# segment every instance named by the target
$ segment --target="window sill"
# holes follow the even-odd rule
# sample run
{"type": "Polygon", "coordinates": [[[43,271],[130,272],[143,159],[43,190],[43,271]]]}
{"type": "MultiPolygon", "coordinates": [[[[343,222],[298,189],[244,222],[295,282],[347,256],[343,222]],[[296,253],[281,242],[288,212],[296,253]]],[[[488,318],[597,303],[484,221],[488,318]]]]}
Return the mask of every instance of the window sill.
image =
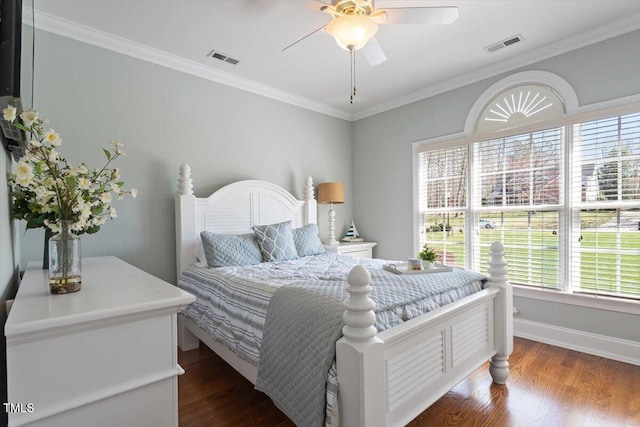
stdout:
{"type": "Polygon", "coordinates": [[[534,288],[518,285],[513,285],[514,296],[579,306],[624,313],[640,315],[640,301],[634,300],[627,300],[602,296],[575,294],[565,292],[546,289],[534,288]]]}

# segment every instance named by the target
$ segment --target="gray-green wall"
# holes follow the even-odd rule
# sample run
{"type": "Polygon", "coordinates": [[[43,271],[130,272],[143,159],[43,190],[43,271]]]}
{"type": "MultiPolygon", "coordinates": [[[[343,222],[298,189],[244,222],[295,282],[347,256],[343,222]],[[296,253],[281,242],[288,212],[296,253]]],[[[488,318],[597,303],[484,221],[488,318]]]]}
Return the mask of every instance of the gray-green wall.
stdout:
{"type": "MultiPolygon", "coordinates": [[[[544,70],[560,75],[575,88],[581,106],[640,93],[640,31],[630,33],[352,123],[333,118],[37,30],[36,44],[34,107],[51,119],[51,126],[63,136],[62,151],[70,162],[99,166],[103,160],[100,147],[115,139],[124,143],[127,154],[118,165],[127,186],[139,188],[139,199],[116,202],[120,217],[107,223],[97,235],[83,237],[83,254],[88,256],[112,254],[168,281],[175,282],[174,199],[178,166],[184,161],[192,165],[196,195],[203,196],[235,180],[249,178],[273,181],[301,197],[304,177],[311,174],[316,183],[328,180],[345,182],[347,204],[336,206],[339,236],[353,217],[362,236],[379,242],[375,256],[398,259],[412,254],[412,142],[461,132],[469,109],[486,88],[505,76],[523,70],[544,70]]],[[[553,303],[517,297],[515,301],[523,319],[631,340],[640,341],[640,317],[573,306],[560,309],[553,303]]],[[[42,230],[30,230],[22,241],[22,263],[42,258],[42,230]]],[[[319,216],[320,229],[326,234],[326,211],[322,206],[319,216]]]]}
{"type": "MultiPolygon", "coordinates": [[[[338,181],[344,182],[346,203],[336,207],[338,233],[343,233],[352,218],[351,123],[162,67],[42,31],[36,31],[34,107],[51,120],[50,125],[62,136],[63,144],[60,150],[71,164],[87,163],[90,167],[100,167],[104,159],[101,148],[114,139],[125,144],[126,156],[116,160],[126,187],[133,186],[139,190],[137,200],[127,199],[114,203],[120,217],[106,223],[98,234],[82,236],[83,256],[114,255],[162,279],[175,283],[175,247],[174,200],[178,167],[184,161],[192,167],[195,195],[206,196],[226,184],[242,179],[261,179],[276,183],[302,199],[305,176],[311,175],[315,182],[338,181]]],[[[30,229],[23,240],[22,263],[42,258],[43,231],[30,229]]],[[[320,230],[327,230],[325,208],[321,206],[319,218],[320,230]]]]}
{"type": "MultiPolygon", "coordinates": [[[[355,218],[359,231],[370,239],[378,241],[375,256],[383,258],[402,258],[413,254],[412,142],[463,132],[468,112],[478,97],[495,82],[508,75],[524,70],[540,70],[555,73],[569,82],[576,91],[580,105],[587,105],[627,96],[640,94],[640,30],[630,33],[536,63],[508,73],[490,78],[355,122],[353,126],[353,182],[355,218]]],[[[517,297],[514,303],[521,311],[520,318],[533,321],[636,341],[640,341],[640,316],[613,312],[607,312],[575,306],[557,309],[557,304],[517,297]],[[538,308],[552,306],[554,310],[542,310],[538,308]]]]}

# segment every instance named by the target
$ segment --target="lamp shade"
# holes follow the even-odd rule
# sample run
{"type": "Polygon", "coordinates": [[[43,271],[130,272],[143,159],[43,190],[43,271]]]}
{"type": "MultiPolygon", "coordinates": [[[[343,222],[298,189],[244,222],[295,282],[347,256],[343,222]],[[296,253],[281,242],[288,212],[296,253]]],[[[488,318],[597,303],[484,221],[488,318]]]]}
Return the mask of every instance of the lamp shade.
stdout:
{"type": "Polygon", "coordinates": [[[377,32],[378,28],[377,24],[368,16],[358,15],[345,15],[334,18],[327,26],[326,29],[334,38],[339,46],[347,50],[353,49],[358,50],[365,46],[369,39],[377,32]]]}
{"type": "Polygon", "coordinates": [[[325,183],[318,184],[318,203],[324,204],[333,203],[344,203],[344,191],[343,184],[339,182],[329,182],[325,183]]]}

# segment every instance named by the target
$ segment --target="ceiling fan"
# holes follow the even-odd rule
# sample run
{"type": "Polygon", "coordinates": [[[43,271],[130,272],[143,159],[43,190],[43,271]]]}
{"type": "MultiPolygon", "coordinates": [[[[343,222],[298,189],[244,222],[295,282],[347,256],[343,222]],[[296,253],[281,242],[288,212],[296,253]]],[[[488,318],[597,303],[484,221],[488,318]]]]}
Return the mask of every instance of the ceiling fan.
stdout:
{"type": "MultiPolygon", "coordinates": [[[[349,51],[351,55],[351,81],[352,85],[351,104],[355,95],[355,76],[354,69],[355,59],[354,52],[361,50],[371,66],[382,64],[387,58],[374,36],[378,29],[378,24],[450,24],[458,18],[458,7],[447,7],[413,6],[409,7],[392,7],[399,1],[382,0],[378,3],[390,5],[384,8],[376,8],[373,0],[315,0],[324,4],[319,10],[332,16],[330,22],[285,47],[284,51],[323,29],[333,36],[339,46],[344,49],[349,51]]],[[[430,3],[417,1],[411,3],[430,3]]]]}

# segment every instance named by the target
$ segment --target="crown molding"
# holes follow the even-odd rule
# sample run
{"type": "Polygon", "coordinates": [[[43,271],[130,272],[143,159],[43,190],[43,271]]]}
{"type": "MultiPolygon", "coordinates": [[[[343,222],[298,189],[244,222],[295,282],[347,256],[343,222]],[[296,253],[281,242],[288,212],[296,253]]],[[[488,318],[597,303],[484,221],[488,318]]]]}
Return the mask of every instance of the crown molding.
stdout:
{"type": "Polygon", "coordinates": [[[353,121],[358,120],[415,102],[489,78],[565,53],[639,29],[640,23],[635,15],[574,37],[568,38],[556,43],[550,44],[486,66],[439,84],[428,87],[406,96],[398,98],[371,108],[356,112],[353,116],[353,121]]]}
{"type": "Polygon", "coordinates": [[[23,7],[23,24],[45,31],[178,71],[296,106],[340,119],[352,122],[406,105],[532,64],[583,47],[639,29],[640,25],[635,16],[629,17],[600,28],[497,62],[438,84],[430,86],[406,96],[395,99],[358,112],[352,112],[340,109],[251,80],[239,77],[221,70],[213,69],[202,64],[104,32],[40,11],[36,12],[35,21],[30,7],[23,7]]]}
{"type": "Polygon", "coordinates": [[[211,68],[199,63],[138,43],[61,18],[41,11],[37,11],[34,18],[31,8],[24,7],[23,12],[23,24],[30,26],[35,25],[35,28],[128,56],[134,58],[242,90],[323,114],[352,122],[353,117],[351,112],[344,111],[313,100],[290,93],[252,80],[240,77],[224,71],[211,68]]]}

